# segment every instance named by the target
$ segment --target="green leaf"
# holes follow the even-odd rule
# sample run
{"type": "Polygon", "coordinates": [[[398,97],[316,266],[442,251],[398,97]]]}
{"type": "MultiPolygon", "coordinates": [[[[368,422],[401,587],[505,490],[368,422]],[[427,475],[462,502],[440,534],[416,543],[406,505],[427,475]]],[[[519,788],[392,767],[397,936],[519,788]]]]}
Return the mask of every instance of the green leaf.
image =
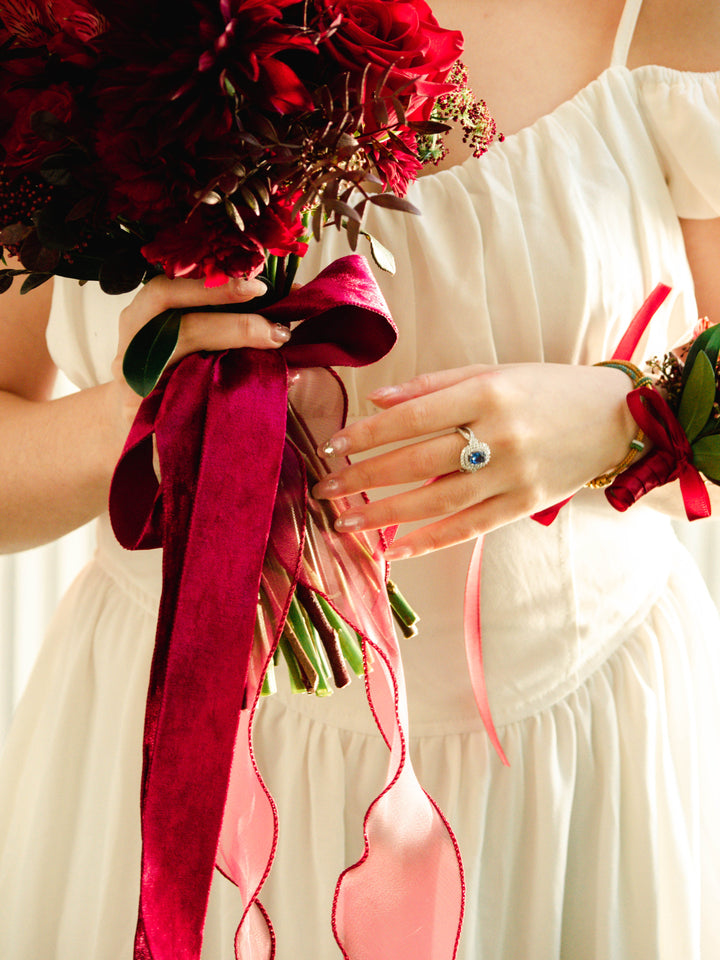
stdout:
{"type": "Polygon", "coordinates": [[[141,396],[145,397],[152,391],[160,379],[176,347],[179,334],[182,311],[178,309],[169,309],[153,318],[141,328],[131,341],[126,351],[123,361],[123,372],[126,380],[133,390],[141,396]]]}
{"type": "Polygon", "coordinates": [[[683,372],[683,384],[686,383],[691,368],[700,352],[706,352],[710,361],[713,366],[717,363],[718,352],[720,351],[720,324],[709,327],[699,335],[692,344],[685,361],[685,366],[683,372]]]}
{"type": "Polygon", "coordinates": [[[720,482],[720,436],[711,436],[700,439],[692,446],[694,463],[698,470],[708,478],[714,482],[720,482]]]}
{"type": "Polygon", "coordinates": [[[374,261],[380,269],[392,275],[396,273],[396,266],[395,259],[392,253],[372,235],[362,230],[363,235],[369,240],[371,252],[374,261]]]}
{"type": "Polygon", "coordinates": [[[0,278],[0,294],[5,292],[12,286],[13,280],[13,275],[3,274],[0,278]]]}
{"type": "Polygon", "coordinates": [[[20,293],[24,295],[45,283],[53,276],[49,273],[30,273],[21,286],[20,293]]]}
{"type": "Polygon", "coordinates": [[[712,412],[716,392],[715,373],[709,360],[704,352],[700,352],[697,357],[688,375],[687,381],[681,397],[678,418],[683,429],[691,443],[700,433],[712,412]]]}

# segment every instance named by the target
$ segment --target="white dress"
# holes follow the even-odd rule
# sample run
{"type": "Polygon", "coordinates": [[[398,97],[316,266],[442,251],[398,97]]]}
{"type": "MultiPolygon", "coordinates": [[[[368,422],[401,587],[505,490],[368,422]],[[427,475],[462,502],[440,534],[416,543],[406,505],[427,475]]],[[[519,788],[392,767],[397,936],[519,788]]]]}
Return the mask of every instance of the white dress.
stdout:
{"type": "MultiPolygon", "coordinates": [[[[461,960],[713,960],[720,956],[720,789],[716,743],[720,720],[720,636],[716,611],[666,519],[640,503],[623,516],[611,510],[601,492],[583,491],[548,529],[526,519],[488,536],[481,599],[489,696],[510,769],[493,755],[472,698],[463,651],[462,596],[469,545],[396,565],[393,574],[423,616],[420,637],[402,644],[410,701],[413,756],[419,779],[440,805],[458,834],[469,888],[461,960]]],[[[612,67],[554,112],[460,167],[424,178],[411,191],[422,218],[380,214],[371,229],[393,248],[399,264],[395,280],[381,279],[402,336],[388,359],[349,380],[352,415],[369,410],[362,398],[372,384],[400,382],[421,371],[476,362],[541,361],[588,364],[610,356],[626,324],[652,287],[662,280],[673,288],[636,360],[672,344],[697,319],[692,284],[677,217],[720,217],[720,74],[685,74],[657,66],[626,70],[620,40],[612,67]]],[[[97,554],[69,591],[55,618],[5,747],[0,794],[0,956],[5,960],[131,960],[139,886],[139,792],[143,714],[160,586],[160,557],[123,552],[100,517],[97,554]]],[[[361,815],[382,784],[387,758],[357,682],[326,701],[281,692],[262,703],[256,727],[256,752],[280,810],[280,849],[262,897],[276,925],[279,960],[332,960],[339,957],[329,922],[335,879],[362,851],[361,815]]],[[[120,302],[62,281],[58,286],[48,337],[56,361],[81,388],[108,379],[120,302]]],[[[218,875],[212,891],[203,958],[229,960],[240,908],[234,889],[218,875]]],[[[325,260],[346,251],[330,237],[321,254],[325,260]]]]}

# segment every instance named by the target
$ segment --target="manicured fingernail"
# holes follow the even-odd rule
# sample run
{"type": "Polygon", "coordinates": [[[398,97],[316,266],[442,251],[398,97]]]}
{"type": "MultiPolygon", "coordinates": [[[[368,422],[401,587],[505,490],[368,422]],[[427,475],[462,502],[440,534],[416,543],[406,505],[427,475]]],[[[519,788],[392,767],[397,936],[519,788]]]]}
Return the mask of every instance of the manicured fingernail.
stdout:
{"type": "Polygon", "coordinates": [[[389,561],[396,560],[407,559],[412,555],[412,551],[409,547],[390,545],[386,550],[384,554],[385,559],[389,561]]]}
{"type": "Polygon", "coordinates": [[[371,392],[368,396],[371,400],[373,399],[383,401],[393,399],[401,395],[402,391],[402,387],[398,386],[389,386],[385,387],[379,388],[371,392]]]}
{"type": "Polygon", "coordinates": [[[291,336],[291,331],[285,326],[281,324],[273,324],[271,330],[271,339],[276,342],[281,343],[287,342],[291,336]]]}
{"type": "Polygon", "coordinates": [[[327,477],[314,486],[312,492],[312,496],[317,499],[321,499],[329,495],[336,494],[341,492],[341,485],[339,480],[333,477],[327,477]]]}
{"type": "Polygon", "coordinates": [[[349,441],[344,437],[338,437],[334,438],[331,438],[324,443],[320,449],[320,452],[324,455],[330,457],[338,456],[344,454],[349,448],[349,441]]]}
{"type": "Polygon", "coordinates": [[[361,528],[363,524],[363,516],[359,514],[347,513],[337,519],[334,525],[336,530],[340,532],[345,532],[357,530],[361,528]]]}
{"type": "Polygon", "coordinates": [[[254,278],[246,285],[246,292],[250,294],[254,297],[264,296],[268,289],[266,284],[258,278],[254,278]]]}

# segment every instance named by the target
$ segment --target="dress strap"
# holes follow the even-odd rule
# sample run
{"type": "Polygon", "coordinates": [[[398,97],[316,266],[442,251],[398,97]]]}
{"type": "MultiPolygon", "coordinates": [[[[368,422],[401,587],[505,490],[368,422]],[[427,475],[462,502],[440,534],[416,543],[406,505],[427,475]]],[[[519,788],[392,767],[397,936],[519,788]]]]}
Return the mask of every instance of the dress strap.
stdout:
{"type": "Polygon", "coordinates": [[[619,24],[614,44],[611,61],[611,66],[626,65],[632,41],[643,0],[626,0],[622,15],[619,24]]]}

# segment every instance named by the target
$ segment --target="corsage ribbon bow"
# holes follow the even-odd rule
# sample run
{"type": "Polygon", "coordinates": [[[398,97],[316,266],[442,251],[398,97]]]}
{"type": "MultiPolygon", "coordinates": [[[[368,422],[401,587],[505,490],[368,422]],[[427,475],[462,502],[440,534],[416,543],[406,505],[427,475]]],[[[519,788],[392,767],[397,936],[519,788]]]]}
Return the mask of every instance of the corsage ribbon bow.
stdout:
{"type": "Polygon", "coordinates": [[[302,458],[286,436],[289,367],[301,367],[298,411],[321,440],[340,426],[345,414],[345,392],[326,366],[368,364],[387,353],[397,334],[381,294],[364,259],[353,255],[335,262],[310,283],[263,313],[269,318],[298,323],[289,342],[278,351],[239,350],[189,356],[172,368],[141,406],[113,478],[109,505],[116,537],[129,550],[163,546],[163,586],[146,712],[141,803],[143,847],[141,889],[135,960],[199,960],[209,893],[215,865],[239,887],[245,908],[236,939],[236,955],[244,960],[266,960],[274,955],[274,933],[257,896],[271,866],[277,840],[277,812],[253,758],[252,723],[263,675],[278,639],[295,585],[300,581],[321,592],[375,652],[375,669],[365,677],[369,704],[390,754],[386,785],[365,816],[365,855],[340,877],[333,906],[333,929],[343,955],[350,960],[436,960],[455,957],[463,911],[464,885],[457,844],[442,814],[417,783],[407,752],[407,712],[402,667],[386,595],[381,535],[335,536],[330,523],[314,516],[302,458]],[[257,615],[260,582],[270,587],[275,609],[257,615]],[[268,614],[266,645],[257,644],[258,621],[268,614]],[[153,434],[157,444],[161,481],[153,470],[153,434]],[[302,561],[309,551],[313,558],[312,580],[302,561]]]}
{"type": "Polygon", "coordinates": [[[633,391],[627,396],[627,405],[636,423],[653,442],[653,449],[648,455],[619,475],[606,492],[606,497],[614,508],[622,513],[644,495],[654,488],[679,478],[680,487],[687,516],[690,521],[711,516],[711,502],[706,486],[698,470],[693,463],[693,451],[688,439],[675,415],[663,397],[657,391],[646,386],[633,391]]]}

